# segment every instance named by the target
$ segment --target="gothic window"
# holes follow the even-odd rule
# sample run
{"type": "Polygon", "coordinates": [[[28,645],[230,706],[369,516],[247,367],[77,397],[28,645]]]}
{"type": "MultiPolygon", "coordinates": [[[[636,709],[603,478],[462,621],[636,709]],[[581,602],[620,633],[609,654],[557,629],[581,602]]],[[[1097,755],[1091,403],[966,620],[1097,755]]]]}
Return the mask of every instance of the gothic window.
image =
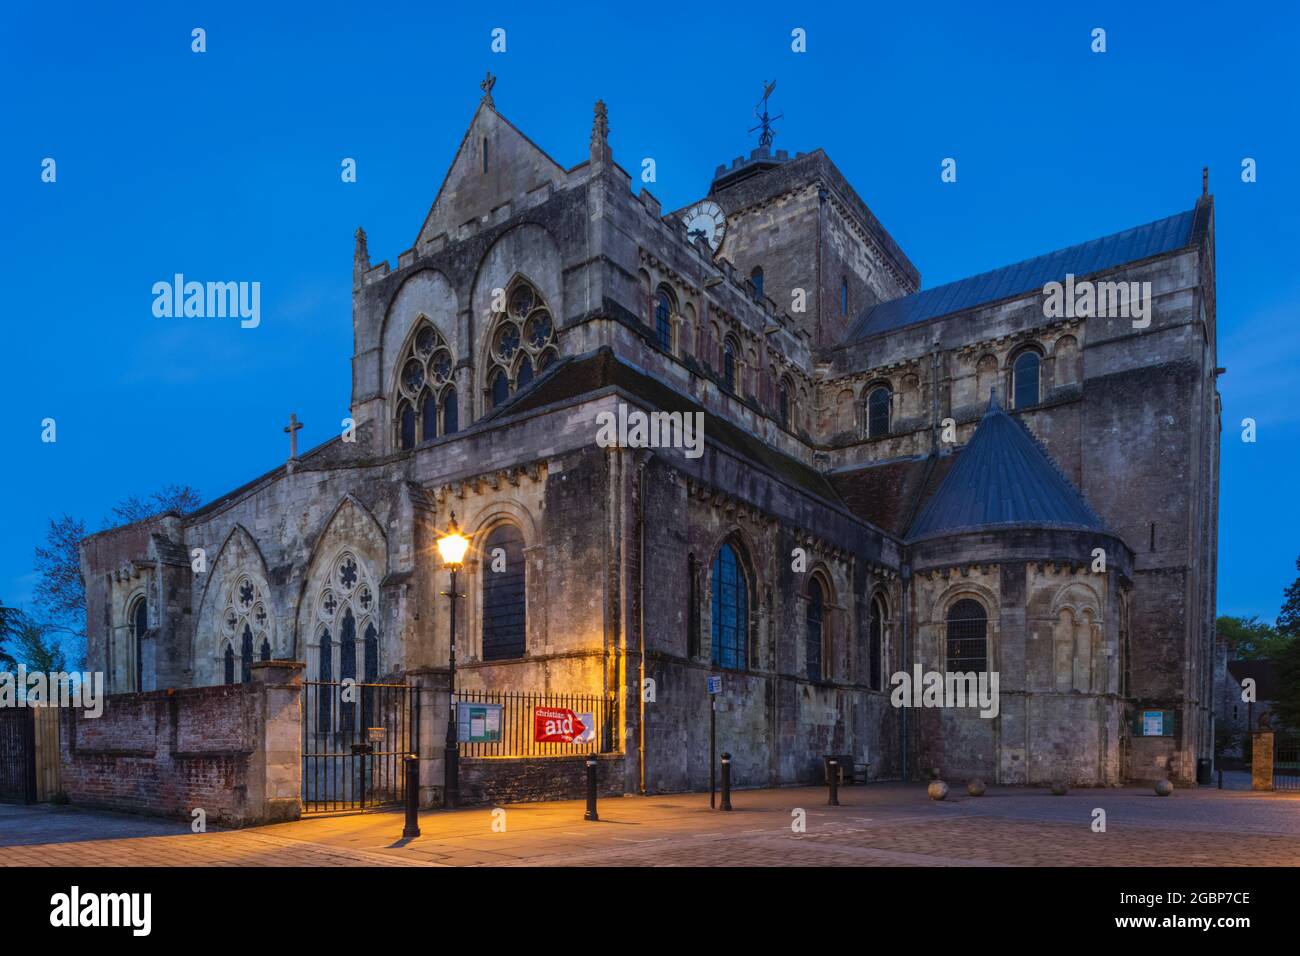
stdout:
{"type": "Polygon", "coordinates": [[[809,679],[818,681],[824,679],[823,660],[824,632],[823,628],[824,610],[824,596],[823,589],[818,577],[813,576],[810,580],[805,619],[805,653],[806,671],[809,679]]]}
{"type": "Polygon", "coordinates": [[[741,670],[746,669],[749,603],[747,581],[736,550],[730,543],[723,543],[712,565],[712,664],[730,669],[741,670]]]}
{"type": "Polygon", "coordinates": [[[333,683],[333,647],[329,628],[321,625],[318,636],[318,663],[317,674],[322,686],[317,687],[317,731],[327,732],[332,726],[331,712],[334,688],[328,685],[333,683]]]}
{"type": "MultiPolygon", "coordinates": [[[[344,551],[332,562],[328,574],[316,589],[314,611],[318,641],[316,671],[322,683],[357,679],[360,669],[362,684],[374,681],[379,672],[378,592],[368,567],[352,551],[344,551]]],[[[317,717],[319,733],[333,729],[350,732],[355,729],[357,716],[355,697],[350,701],[342,699],[337,688],[321,686],[319,690],[317,717]],[[335,712],[332,703],[335,698],[340,699],[335,712]]],[[[366,713],[366,696],[363,686],[361,697],[363,719],[366,713]]]]}
{"type": "MultiPolygon", "coordinates": [[[[246,574],[237,577],[227,596],[226,604],[220,622],[222,644],[228,647],[238,644],[239,680],[247,684],[251,679],[251,664],[256,654],[264,660],[272,659],[274,645],[271,620],[262,583],[246,574]]],[[[234,683],[234,675],[231,671],[226,683],[234,683]]]]}
{"type": "Polygon", "coordinates": [[[762,267],[756,267],[751,271],[750,281],[756,295],[761,299],[764,295],[764,273],[762,267]]]}
{"type": "Polygon", "coordinates": [[[450,349],[440,332],[426,319],[422,318],[403,356],[398,377],[398,445],[401,450],[410,450],[419,441],[425,441],[456,432],[455,390],[451,382],[455,362],[450,349]]]}
{"type": "Polygon", "coordinates": [[[783,428],[789,428],[790,424],[790,389],[786,380],[782,379],[778,385],[778,406],[779,422],[783,428]]]}
{"type": "Polygon", "coordinates": [[[228,685],[234,683],[234,655],[233,646],[228,643],[225,648],[224,657],[224,683],[228,685]]]}
{"type": "Polygon", "coordinates": [[[868,630],[868,675],[870,688],[874,690],[882,690],[883,648],[883,634],[886,611],[882,597],[878,595],[871,601],[868,630]]]}
{"type": "Polygon", "coordinates": [[[736,384],[736,354],[738,350],[735,341],[729,337],[724,341],[723,352],[723,378],[727,390],[734,392],[736,384]]]}
{"type": "MultiPolygon", "coordinates": [[[[374,684],[378,679],[378,636],[373,621],[367,625],[364,636],[363,685],[374,684]]],[[[362,686],[362,728],[372,726],[374,722],[374,687],[362,686]]]]}
{"type": "Polygon", "coordinates": [[[147,600],[141,596],[134,604],[131,617],[132,625],[135,683],[135,692],[143,692],[143,640],[148,628],[148,621],[147,600]]]}
{"type": "Polygon", "coordinates": [[[656,295],[655,308],[655,327],[657,340],[660,347],[667,351],[671,351],[672,343],[672,330],[671,317],[674,311],[672,298],[666,289],[660,289],[656,295]]]}
{"type": "Polygon", "coordinates": [[[494,327],[488,343],[486,390],[493,408],[505,402],[509,395],[531,383],[537,373],[544,369],[556,356],[554,322],[548,307],[534,286],[521,278],[516,278],[507,290],[505,312],[496,314],[494,327]]]}
{"type": "Polygon", "coordinates": [[[867,407],[867,438],[876,438],[888,435],[890,428],[890,417],[891,395],[890,389],[884,386],[873,388],[868,394],[867,407]]]}
{"type": "Polygon", "coordinates": [[[500,524],[489,533],[483,546],[482,583],[482,656],[484,660],[502,660],[522,657],[526,652],[526,604],[523,538],[519,529],[511,524],[500,524]]]}
{"type": "Polygon", "coordinates": [[[947,620],[946,649],[947,670],[951,672],[983,672],[987,670],[987,615],[983,606],[976,599],[964,598],[954,603],[948,611],[947,620]]]}
{"type": "Polygon", "coordinates": [[[241,637],[241,683],[247,683],[251,682],[251,666],[253,659],[253,637],[251,628],[246,622],[241,637]]]}
{"type": "Polygon", "coordinates": [[[840,313],[842,317],[847,317],[849,308],[849,296],[847,279],[843,278],[841,282],[840,293],[840,313]]]}
{"type": "Polygon", "coordinates": [[[1033,406],[1040,401],[1040,355],[1030,348],[1014,359],[1012,388],[1013,392],[1013,407],[1017,409],[1033,406]]]}

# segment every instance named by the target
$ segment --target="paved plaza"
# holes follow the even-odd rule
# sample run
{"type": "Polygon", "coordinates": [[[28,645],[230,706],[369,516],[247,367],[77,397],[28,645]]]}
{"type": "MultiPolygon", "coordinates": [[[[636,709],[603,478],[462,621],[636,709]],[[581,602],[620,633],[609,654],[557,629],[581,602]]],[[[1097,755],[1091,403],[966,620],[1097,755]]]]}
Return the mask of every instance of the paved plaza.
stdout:
{"type": "Polygon", "coordinates": [[[583,820],[584,802],[572,801],[421,813],[421,837],[403,841],[400,811],[328,816],[254,829],[194,833],[183,823],[83,810],[73,807],[0,805],[0,864],[11,866],[681,866],[1261,866],[1300,865],[1300,794],[1208,789],[1182,790],[1163,800],[1144,788],[1076,790],[1059,797],[1037,789],[992,788],[980,799],[955,792],[944,802],[929,801],[923,787],[896,783],[842,788],[839,807],[828,807],[825,788],[792,788],[736,792],[733,813],[709,810],[707,793],[602,799],[597,823],[583,820]],[[1105,832],[1093,830],[1096,809],[1105,810],[1105,832]]]}

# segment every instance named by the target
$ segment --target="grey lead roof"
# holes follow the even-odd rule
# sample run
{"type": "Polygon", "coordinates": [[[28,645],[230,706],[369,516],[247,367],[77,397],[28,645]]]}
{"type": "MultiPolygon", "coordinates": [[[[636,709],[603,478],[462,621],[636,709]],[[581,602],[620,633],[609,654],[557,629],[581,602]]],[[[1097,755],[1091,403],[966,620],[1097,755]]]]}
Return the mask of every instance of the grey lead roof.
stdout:
{"type": "Polygon", "coordinates": [[[938,489],[914,522],[907,536],[909,540],[1009,526],[1090,530],[1103,530],[1103,523],[1024,425],[1001,409],[994,394],[975,432],[938,489]]]}
{"type": "Polygon", "coordinates": [[[1185,247],[1189,244],[1196,210],[1194,209],[1144,225],[950,283],[877,304],[861,316],[849,332],[848,341],[854,341],[940,316],[1039,290],[1050,281],[1063,281],[1067,273],[1080,277],[1185,247]]]}

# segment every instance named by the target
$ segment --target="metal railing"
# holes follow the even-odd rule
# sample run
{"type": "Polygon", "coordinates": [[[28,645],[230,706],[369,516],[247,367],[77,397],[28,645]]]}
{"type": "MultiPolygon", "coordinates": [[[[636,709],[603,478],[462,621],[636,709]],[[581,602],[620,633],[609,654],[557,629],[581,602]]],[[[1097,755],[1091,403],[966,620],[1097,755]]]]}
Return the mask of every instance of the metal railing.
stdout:
{"type": "Polygon", "coordinates": [[[617,699],[615,695],[510,692],[462,691],[455,695],[458,704],[482,704],[499,706],[496,740],[466,739],[471,730],[481,730],[480,736],[492,734],[488,726],[471,728],[458,726],[460,754],[465,757],[562,756],[613,752],[615,729],[617,722],[617,699]],[[589,734],[571,743],[538,741],[535,733],[538,709],[571,711],[586,723],[586,714],[594,721],[589,734]]]}
{"type": "Polygon", "coordinates": [[[405,757],[419,748],[419,688],[404,684],[357,683],[304,681],[302,704],[302,796],[304,812],[366,809],[400,802],[403,795],[405,757]]]}

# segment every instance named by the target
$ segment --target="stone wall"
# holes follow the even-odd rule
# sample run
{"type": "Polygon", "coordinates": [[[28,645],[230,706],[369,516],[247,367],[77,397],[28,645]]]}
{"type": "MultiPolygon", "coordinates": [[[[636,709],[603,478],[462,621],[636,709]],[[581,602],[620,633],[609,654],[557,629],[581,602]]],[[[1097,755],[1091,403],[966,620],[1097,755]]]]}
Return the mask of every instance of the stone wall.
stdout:
{"type": "Polygon", "coordinates": [[[72,804],[192,820],[194,809],[204,810],[207,824],[238,827],[295,819],[300,815],[300,670],[290,662],[255,663],[253,683],[109,696],[102,716],[92,719],[71,708],[61,712],[61,757],[63,788],[72,804]]]}
{"type": "MultiPolygon", "coordinates": [[[[586,797],[586,755],[559,757],[501,757],[461,758],[459,765],[460,806],[581,799],[586,797]]],[[[599,797],[623,795],[624,758],[620,755],[600,755],[598,759],[597,780],[599,797]]]]}

